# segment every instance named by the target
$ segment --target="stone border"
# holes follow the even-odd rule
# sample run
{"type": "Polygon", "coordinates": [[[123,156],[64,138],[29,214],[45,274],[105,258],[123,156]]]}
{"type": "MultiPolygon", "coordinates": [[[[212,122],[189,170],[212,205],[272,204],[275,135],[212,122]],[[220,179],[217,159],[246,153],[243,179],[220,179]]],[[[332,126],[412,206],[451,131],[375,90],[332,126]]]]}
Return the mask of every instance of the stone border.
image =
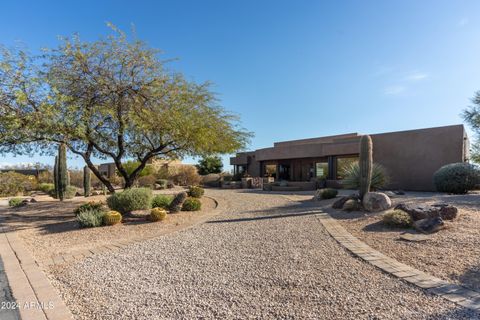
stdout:
{"type": "Polygon", "coordinates": [[[18,308],[19,313],[22,320],[59,320],[72,319],[72,314],[51,284],[46,276],[41,270],[34,259],[27,251],[15,233],[5,233],[3,227],[0,231],[0,254],[3,260],[5,271],[11,290],[13,297],[18,308]]]}
{"type": "Polygon", "coordinates": [[[480,312],[480,292],[468,289],[462,286],[450,283],[444,280],[435,277],[397,261],[372,248],[357,238],[352,235],[327,213],[319,211],[318,219],[332,237],[340,244],[354,255],[360,258],[387,273],[436,295],[440,296],[458,305],[475,311],[480,312]]]}

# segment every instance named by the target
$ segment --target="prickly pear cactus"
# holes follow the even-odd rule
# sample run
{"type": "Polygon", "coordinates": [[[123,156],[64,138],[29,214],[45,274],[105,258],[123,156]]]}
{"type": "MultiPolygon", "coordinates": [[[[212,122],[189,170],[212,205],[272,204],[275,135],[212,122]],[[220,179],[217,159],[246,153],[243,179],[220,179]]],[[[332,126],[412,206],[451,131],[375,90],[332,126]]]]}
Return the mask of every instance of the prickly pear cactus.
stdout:
{"type": "Polygon", "coordinates": [[[149,220],[154,222],[159,221],[161,221],[165,219],[167,215],[167,211],[161,208],[153,208],[150,213],[149,218],[149,220]]]}
{"type": "Polygon", "coordinates": [[[364,195],[370,191],[371,180],[372,178],[373,156],[373,147],[371,137],[368,135],[363,135],[360,140],[360,154],[359,158],[360,178],[360,186],[359,191],[360,199],[363,199],[364,195]]]}
{"type": "Polygon", "coordinates": [[[183,204],[187,198],[187,193],[185,192],[180,192],[182,193],[177,194],[171,203],[169,207],[169,211],[173,213],[176,213],[181,211],[183,204]]]}
{"type": "Polygon", "coordinates": [[[114,225],[120,223],[122,220],[122,216],[119,212],[115,211],[109,211],[104,215],[103,220],[104,224],[107,225],[114,225]]]}

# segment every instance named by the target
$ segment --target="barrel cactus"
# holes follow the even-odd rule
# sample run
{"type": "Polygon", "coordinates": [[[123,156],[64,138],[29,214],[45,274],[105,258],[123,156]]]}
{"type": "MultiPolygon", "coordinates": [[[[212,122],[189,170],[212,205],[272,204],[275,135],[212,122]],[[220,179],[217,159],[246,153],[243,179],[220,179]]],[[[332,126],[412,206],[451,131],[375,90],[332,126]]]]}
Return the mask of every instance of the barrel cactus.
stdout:
{"type": "Polygon", "coordinates": [[[363,135],[360,140],[360,153],[359,157],[360,179],[360,186],[359,191],[360,199],[363,199],[364,195],[370,191],[371,180],[372,178],[373,154],[373,149],[371,137],[368,135],[363,135]]]}
{"type": "Polygon", "coordinates": [[[122,215],[117,211],[112,211],[114,210],[106,212],[103,218],[103,221],[105,225],[114,225],[120,223],[122,220],[122,215]]]}
{"type": "Polygon", "coordinates": [[[83,172],[83,182],[84,192],[84,196],[87,197],[90,195],[91,189],[91,172],[87,165],[86,167],[85,165],[83,172]]]}
{"type": "Polygon", "coordinates": [[[149,216],[149,220],[154,222],[159,221],[161,221],[165,219],[167,215],[167,211],[161,208],[157,208],[159,207],[152,209],[149,216]]]}
{"type": "Polygon", "coordinates": [[[180,212],[182,209],[183,204],[187,198],[187,193],[185,192],[181,192],[175,196],[169,207],[169,211],[175,213],[180,212]]]}

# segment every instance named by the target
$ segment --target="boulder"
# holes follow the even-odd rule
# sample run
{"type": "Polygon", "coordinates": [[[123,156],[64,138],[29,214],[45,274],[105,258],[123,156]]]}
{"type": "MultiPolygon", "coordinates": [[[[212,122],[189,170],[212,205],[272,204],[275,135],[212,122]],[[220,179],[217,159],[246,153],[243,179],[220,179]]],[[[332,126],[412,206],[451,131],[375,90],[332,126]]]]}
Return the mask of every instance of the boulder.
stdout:
{"type": "Polygon", "coordinates": [[[364,196],[363,201],[363,206],[367,211],[372,212],[382,211],[390,208],[392,204],[390,199],[386,194],[378,192],[369,192],[364,196]]]}
{"type": "Polygon", "coordinates": [[[440,217],[444,220],[452,220],[456,218],[458,211],[456,207],[446,204],[422,205],[409,205],[402,203],[396,206],[395,208],[406,212],[411,216],[412,220],[416,221],[428,218],[440,217]]]}
{"type": "Polygon", "coordinates": [[[358,211],[362,209],[362,206],[359,200],[357,199],[347,199],[344,203],[342,209],[345,211],[358,211]]]}
{"type": "Polygon", "coordinates": [[[441,217],[429,217],[431,218],[427,218],[419,220],[414,222],[414,228],[419,231],[423,233],[428,234],[437,232],[445,227],[444,222],[441,217]]]}
{"type": "Polygon", "coordinates": [[[359,196],[355,194],[350,194],[352,195],[346,196],[341,197],[332,204],[332,208],[337,209],[342,209],[346,201],[352,199],[359,199],[359,196]]]}

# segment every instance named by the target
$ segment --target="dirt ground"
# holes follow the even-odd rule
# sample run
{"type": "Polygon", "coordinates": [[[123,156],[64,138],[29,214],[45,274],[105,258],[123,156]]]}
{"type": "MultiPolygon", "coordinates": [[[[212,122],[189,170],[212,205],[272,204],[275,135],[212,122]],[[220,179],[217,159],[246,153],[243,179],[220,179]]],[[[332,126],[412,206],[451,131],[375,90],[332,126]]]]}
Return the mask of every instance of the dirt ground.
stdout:
{"type": "MultiPolygon", "coordinates": [[[[79,228],[73,210],[82,203],[90,201],[105,201],[105,196],[79,197],[61,202],[45,195],[34,196],[38,202],[29,204],[24,207],[16,208],[0,207],[0,226],[7,232],[17,232],[27,248],[31,251],[37,261],[41,263],[56,255],[74,252],[85,249],[93,249],[112,242],[122,240],[132,241],[155,236],[159,236],[185,228],[205,220],[216,214],[216,204],[213,199],[206,197],[201,198],[202,210],[194,212],[182,212],[168,215],[166,220],[154,223],[143,220],[122,223],[118,225],[93,228],[79,228]]],[[[173,190],[159,193],[172,194],[173,190]]]]}
{"type": "Polygon", "coordinates": [[[412,230],[391,228],[384,225],[381,221],[381,213],[347,212],[331,209],[332,200],[318,202],[323,204],[322,208],[336,219],[351,233],[379,251],[395,259],[438,277],[469,287],[475,290],[480,290],[480,193],[476,192],[468,195],[449,195],[434,193],[422,193],[418,192],[392,198],[394,205],[401,203],[422,204],[447,203],[456,206],[459,210],[458,218],[451,222],[445,222],[447,228],[434,234],[426,242],[408,242],[399,238],[400,234],[406,231],[413,232],[412,230]]]}

